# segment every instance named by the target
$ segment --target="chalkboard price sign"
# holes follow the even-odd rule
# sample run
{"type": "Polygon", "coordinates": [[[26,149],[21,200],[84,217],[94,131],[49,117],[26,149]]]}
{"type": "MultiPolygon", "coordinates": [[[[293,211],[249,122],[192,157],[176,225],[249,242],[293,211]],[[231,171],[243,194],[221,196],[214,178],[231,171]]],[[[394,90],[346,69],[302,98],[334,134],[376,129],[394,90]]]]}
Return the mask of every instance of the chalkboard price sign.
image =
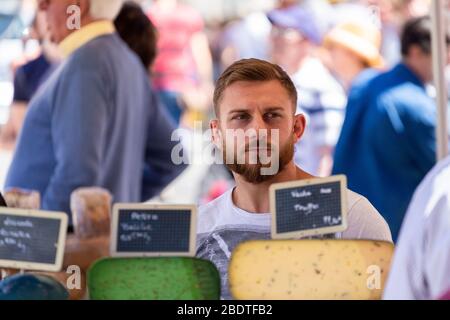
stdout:
{"type": "Polygon", "coordinates": [[[287,239],[341,232],[347,229],[347,184],[345,176],[340,175],[327,178],[320,178],[275,184],[270,187],[270,204],[272,215],[272,238],[277,239],[287,239]]]}
{"type": "Polygon", "coordinates": [[[28,270],[47,271],[57,272],[61,270],[62,264],[67,230],[68,218],[67,214],[60,212],[55,212],[35,211],[6,208],[0,208],[0,267],[28,270]]]}
{"type": "Polygon", "coordinates": [[[142,204],[116,204],[113,209],[113,213],[111,233],[111,255],[118,257],[179,256],[195,256],[196,220],[196,206],[190,206],[156,205],[142,204]]]}

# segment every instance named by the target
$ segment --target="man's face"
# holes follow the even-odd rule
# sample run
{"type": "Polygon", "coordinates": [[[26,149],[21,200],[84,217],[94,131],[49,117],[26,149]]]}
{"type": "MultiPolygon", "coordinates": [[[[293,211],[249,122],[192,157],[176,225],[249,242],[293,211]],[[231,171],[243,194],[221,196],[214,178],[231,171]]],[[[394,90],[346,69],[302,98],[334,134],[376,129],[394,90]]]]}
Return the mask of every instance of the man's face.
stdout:
{"type": "Polygon", "coordinates": [[[219,119],[211,122],[214,142],[223,150],[224,160],[228,168],[235,173],[243,176],[245,180],[251,183],[260,183],[268,180],[281,171],[289,163],[293,160],[294,146],[303,133],[306,121],[302,115],[294,116],[296,108],[286,89],[276,80],[261,82],[252,82],[242,81],[236,82],[225,89],[219,107],[219,119]],[[263,172],[263,168],[276,168],[273,172],[268,174],[263,172]]]}
{"type": "Polygon", "coordinates": [[[414,70],[421,80],[425,83],[431,83],[433,80],[433,72],[432,55],[429,53],[423,51],[419,46],[413,45],[409,50],[408,57],[409,61],[413,62],[414,70]]]}
{"type": "Polygon", "coordinates": [[[328,51],[330,55],[331,62],[330,69],[341,79],[345,79],[346,75],[348,75],[350,70],[355,64],[359,64],[361,68],[364,68],[364,63],[362,59],[352,52],[346,48],[340,45],[335,44],[331,44],[328,51]]]}
{"type": "Polygon", "coordinates": [[[284,28],[273,26],[271,32],[270,38],[271,46],[271,58],[272,62],[284,67],[285,69],[289,69],[293,66],[298,65],[301,60],[308,54],[309,42],[301,33],[294,29],[284,28]]]}
{"type": "Polygon", "coordinates": [[[68,35],[75,30],[70,30],[67,26],[68,13],[67,12],[68,7],[72,5],[77,5],[77,3],[82,3],[83,7],[85,2],[86,1],[66,0],[38,0],[38,8],[44,12],[46,17],[50,39],[54,43],[58,44],[64,40],[68,35]]]}
{"type": "Polygon", "coordinates": [[[424,69],[423,67],[425,77],[424,75],[425,80],[427,83],[431,83],[433,80],[434,79],[433,74],[433,60],[431,54],[423,54],[421,57],[421,62],[424,67],[424,69]]]}

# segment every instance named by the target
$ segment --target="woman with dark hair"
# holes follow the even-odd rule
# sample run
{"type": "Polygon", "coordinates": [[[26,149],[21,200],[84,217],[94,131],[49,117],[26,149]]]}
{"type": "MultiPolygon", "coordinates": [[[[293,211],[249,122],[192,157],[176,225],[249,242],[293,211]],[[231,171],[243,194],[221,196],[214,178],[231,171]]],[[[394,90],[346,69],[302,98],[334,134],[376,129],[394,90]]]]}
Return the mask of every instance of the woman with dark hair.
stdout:
{"type": "Polygon", "coordinates": [[[152,65],[156,57],[157,51],[157,32],[155,27],[139,5],[128,0],[123,6],[119,14],[114,22],[117,31],[120,36],[129,47],[133,51],[138,55],[146,69],[149,73],[152,65]]]}
{"type": "MultiPolygon", "coordinates": [[[[149,18],[142,9],[140,5],[131,1],[126,1],[118,15],[114,21],[114,24],[118,34],[133,52],[137,54],[150,77],[151,77],[151,70],[157,54],[157,30],[149,18]]],[[[145,166],[143,179],[145,186],[151,186],[153,181],[158,181],[158,173],[148,166],[145,166]]],[[[151,189],[143,189],[143,195],[152,193],[151,189]]],[[[167,108],[167,105],[163,99],[159,101],[167,108]]]]}

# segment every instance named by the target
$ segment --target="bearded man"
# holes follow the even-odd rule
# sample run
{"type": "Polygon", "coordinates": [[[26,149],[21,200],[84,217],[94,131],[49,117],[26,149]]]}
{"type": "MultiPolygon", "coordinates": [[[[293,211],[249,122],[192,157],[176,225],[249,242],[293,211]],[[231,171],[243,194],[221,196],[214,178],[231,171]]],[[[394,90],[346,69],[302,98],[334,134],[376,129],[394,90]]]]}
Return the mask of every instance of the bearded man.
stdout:
{"type": "MultiPolygon", "coordinates": [[[[284,70],[277,65],[257,59],[246,59],[234,63],[222,74],[217,83],[214,95],[214,106],[217,119],[210,121],[213,142],[222,153],[226,165],[233,173],[236,186],[212,202],[199,208],[197,257],[213,261],[221,275],[223,299],[230,299],[227,270],[231,253],[240,242],[251,240],[270,239],[269,188],[270,184],[315,178],[294,164],[294,147],[304,133],[306,122],[303,114],[296,115],[297,91],[292,81],[284,70]]],[[[366,239],[392,242],[390,230],[386,222],[366,198],[347,189],[348,213],[348,227],[344,232],[326,236],[331,238],[348,239],[366,239]]]]}

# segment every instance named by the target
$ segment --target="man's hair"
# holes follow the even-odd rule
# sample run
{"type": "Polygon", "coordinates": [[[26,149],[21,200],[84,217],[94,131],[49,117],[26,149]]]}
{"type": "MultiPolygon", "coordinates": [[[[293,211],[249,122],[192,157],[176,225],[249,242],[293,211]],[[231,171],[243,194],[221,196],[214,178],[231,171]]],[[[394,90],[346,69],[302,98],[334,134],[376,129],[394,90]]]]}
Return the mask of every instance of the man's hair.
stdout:
{"type": "Polygon", "coordinates": [[[234,83],[239,81],[262,82],[276,80],[285,88],[294,106],[294,113],[296,109],[298,97],[296,87],[287,73],[279,66],[263,60],[255,59],[243,59],[234,63],[224,71],[216,83],[214,94],[214,105],[216,116],[219,116],[219,105],[223,96],[225,89],[234,83]]]}
{"type": "Polygon", "coordinates": [[[115,19],[119,12],[123,4],[124,0],[89,0],[90,4],[90,14],[93,19],[103,19],[111,21],[115,19]]]}
{"type": "MultiPolygon", "coordinates": [[[[429,16],[424,16],[415,18],[408,20],[405,24],[403,28],[401,39],[401,52],[404,57],[408,56],[410,48],[415,45],[419,47],[424,53],[429,54],[431,53],[432,41],[431,43],[432,24],[431,20],[429,16]]],[[[446,42],[448,46],[450,43],[450,37],[448,33],[446,35],[446,42]]]]}
{"type": "Polygon", "coordinates": [[[151,66],[156,58],[157,50],[157,32],[155,27],[142,9],[140,5],[130,1],[127,1],[122,8],[114,23],[117,31],[120,36],[139,57],[144,66],[148,70],[151,66]]]}

